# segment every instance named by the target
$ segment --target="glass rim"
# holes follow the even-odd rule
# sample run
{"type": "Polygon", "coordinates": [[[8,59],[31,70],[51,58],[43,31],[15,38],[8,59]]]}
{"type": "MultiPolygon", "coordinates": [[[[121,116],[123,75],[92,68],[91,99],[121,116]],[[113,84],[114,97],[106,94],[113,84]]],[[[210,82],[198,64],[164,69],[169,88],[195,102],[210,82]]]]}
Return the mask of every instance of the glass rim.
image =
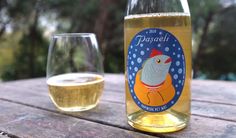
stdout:
{"type": "Polygon", "coordinates": [[[95,36],[95,34],[93,33],[59,33],[57,34],[53,34],[52,36],[53,38],[66,37],[82,37],[95,36]]]}

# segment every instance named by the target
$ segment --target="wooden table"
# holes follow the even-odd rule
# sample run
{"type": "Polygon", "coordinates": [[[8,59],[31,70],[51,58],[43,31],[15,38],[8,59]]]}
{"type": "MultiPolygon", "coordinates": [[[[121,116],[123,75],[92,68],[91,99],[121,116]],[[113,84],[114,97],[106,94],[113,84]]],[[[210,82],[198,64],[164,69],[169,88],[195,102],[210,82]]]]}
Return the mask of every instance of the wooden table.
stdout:
{"type": "Polygon", "coordinates": [[[192,115],[190,125],[182,131],[166,134],[158,134],[146,133],[135,130],[128,125],[126,120],[125,107],[124,80],[123,75],[115,75],[107,74],[105,77],[106,81],[105,90],[99,104],[96,108],[89,111],[77,113],[66,113],[58,111],[54,106],[50,100],[48,94],[47,86],[44,78],[37,79],[23,80],[4,83],[0,84],[0,137],[50,138],[66,137],[71,138],[77,137],[90,138],[101,138],[105,137],[118,138],[126,138],[131,137],[135,138],[158,137],[166,137],[207,138],[211,137],[222,138],[236,138],[236,82],[210,81],[202,81],[194,80],[192,83],[192,115]]]}

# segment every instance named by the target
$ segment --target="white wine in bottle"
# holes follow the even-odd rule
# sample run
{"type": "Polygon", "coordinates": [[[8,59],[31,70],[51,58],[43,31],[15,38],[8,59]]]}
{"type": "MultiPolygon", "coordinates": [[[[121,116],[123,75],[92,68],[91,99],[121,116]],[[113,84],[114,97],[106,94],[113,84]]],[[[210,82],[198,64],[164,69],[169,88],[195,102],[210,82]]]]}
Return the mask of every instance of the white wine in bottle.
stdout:
{"type": "Polygon", "coordinates": [[[142,131],[164,133],[177,131],[186,127],[190,117],[190,109],[191,95],[190,91],[191,75],[192,66],[191,65],[191,46],[192,36],[190,15],[187,0],[129,0],[128,4],[127,13],[125,17],[124,29],[125,49],[125,73],[126,95],[126,106],[128,122],[131,126],[142,131]]]}

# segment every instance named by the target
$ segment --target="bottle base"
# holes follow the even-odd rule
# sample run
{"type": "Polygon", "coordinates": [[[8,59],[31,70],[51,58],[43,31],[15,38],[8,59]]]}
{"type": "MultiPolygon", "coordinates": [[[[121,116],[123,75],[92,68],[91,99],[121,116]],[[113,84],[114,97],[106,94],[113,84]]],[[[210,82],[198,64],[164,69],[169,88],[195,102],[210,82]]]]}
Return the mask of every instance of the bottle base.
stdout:
{"type": "Polygon", "coordinates": [[[189,116],[181,113],[179,113],[172,111],[167,111],[160,113],[153,113],[142,111],[138,111],[140,112],[137,112],[128,116],[128,124],[132,126],[134,128],[142,131],[156,133],[166,133],[175,132],[184,129],[187,125],[189,121],[189,116]]]}

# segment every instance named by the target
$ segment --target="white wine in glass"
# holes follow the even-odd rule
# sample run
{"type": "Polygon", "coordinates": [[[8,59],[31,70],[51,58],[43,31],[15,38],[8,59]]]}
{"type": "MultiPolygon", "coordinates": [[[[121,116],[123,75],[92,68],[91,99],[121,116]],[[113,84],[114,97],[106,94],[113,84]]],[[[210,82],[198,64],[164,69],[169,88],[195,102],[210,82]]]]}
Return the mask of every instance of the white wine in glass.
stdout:
{"type": "Polygon", "coordinates": [[[55,105],[57,107],[61,110],[66,111],[81,111],[88,110],[96,106],[98,103],[102,93],[104,85],[103,68],[102,61],[102,57],[99,51],[95,35],[87,33],[85,34],[78,33],[74,34],[58,34],[53,36],[49,49],[47,68],[47,82],[49,89],[49,94],[51,99],[55,105]]]}

